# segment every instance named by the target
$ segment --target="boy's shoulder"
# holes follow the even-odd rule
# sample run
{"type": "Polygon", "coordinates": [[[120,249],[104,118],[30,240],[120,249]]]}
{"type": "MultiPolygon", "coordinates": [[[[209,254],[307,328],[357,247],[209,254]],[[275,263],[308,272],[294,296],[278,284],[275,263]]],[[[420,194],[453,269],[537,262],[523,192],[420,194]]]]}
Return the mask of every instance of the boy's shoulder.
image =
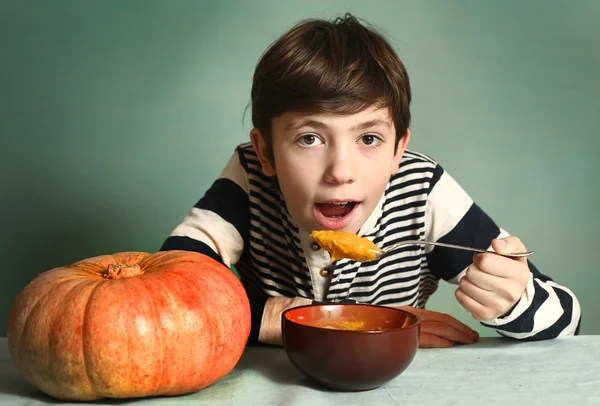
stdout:
{"type": "MultiPolygon", "coordinates": [[[[250,171],[258,165],[261,165],[257,154],[251,142],[247,142],[241,143],[236,146],[234,154],[237,154],[240,163],[246,172],[250,171]]],[[[262,171],[258,171],[259,173],[262,171]]]]}
{"type": "Polygon", "coordinates": [[[249,141],[242,143],[238,144],[236,148],[235,147],[236,152],[246,154],[252,154],[256,156],[256,152],[251,142],[249,141]]]}
{"type": "Polygon", "coordinates": [[[441,177],[444,172],[444,170],[437,160],[424,153],[408,149],[405,150],[400,162],[398,172],[391,177],[388,191],[395,193],[396,190],[402,189],[406,186],[411,185],[414,187],[419,184],[429,193],[433,187],[441,177]]]}
{"type": "Polygon", "coordinates": [[[404,152],[403,156],[401,160],[401,168],[403,163],[410,162],[415,163],[419,163],[423,164],[427,166],[438,166],[439,164],[435,159],[428,155],[417,151],[413,150],[407,148],[404,152]]]}

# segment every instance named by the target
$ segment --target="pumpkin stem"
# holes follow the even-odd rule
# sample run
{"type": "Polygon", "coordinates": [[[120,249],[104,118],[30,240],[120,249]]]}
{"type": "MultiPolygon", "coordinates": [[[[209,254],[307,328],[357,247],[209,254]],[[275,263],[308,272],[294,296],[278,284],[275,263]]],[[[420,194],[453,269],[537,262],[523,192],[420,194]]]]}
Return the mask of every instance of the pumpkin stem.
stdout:
{"type": "Polygon", "coordinates": [[[102,276],[107,279],[117,279],[127,277],[132,277],[140,275],[144,273],[138,264],[109,264],[106,273],[102,276]]]}

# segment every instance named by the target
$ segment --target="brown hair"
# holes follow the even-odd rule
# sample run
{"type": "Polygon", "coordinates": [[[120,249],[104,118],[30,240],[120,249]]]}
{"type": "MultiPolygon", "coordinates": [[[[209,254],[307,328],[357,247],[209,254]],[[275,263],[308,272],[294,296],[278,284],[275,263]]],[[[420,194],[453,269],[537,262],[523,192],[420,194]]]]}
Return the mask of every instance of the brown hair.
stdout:
{"type": "Polygon", "coordinates": [[[275,41],[263,54],[256,67],[251,91],[252,123],[264,135],[268,148],[269,157],[273,162],[272,149],[272,119],[289,112],[353,114],[374,106],[389,108],[396,130],[396,145],[410,125],[410,109],[411,93],[408,75],[400,58],[385,38],[373,28],[360,23],[352,14],[347,14],[332,21],[313,19],[301,21],[275,41]]]}

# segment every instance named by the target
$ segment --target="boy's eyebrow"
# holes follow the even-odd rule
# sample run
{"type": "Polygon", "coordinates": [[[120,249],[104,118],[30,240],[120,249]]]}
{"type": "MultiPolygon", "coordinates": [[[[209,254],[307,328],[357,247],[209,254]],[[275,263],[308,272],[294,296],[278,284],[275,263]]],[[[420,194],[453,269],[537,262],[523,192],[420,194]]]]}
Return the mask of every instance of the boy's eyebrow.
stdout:
{"type": "Polygon", "coordinates": [[[377,118],[379,119],[375,119],[360,123],[350,128],[350,131],[354,131],[363,130],[374,127],[380,125],[384,125],[391,128],[391,125],[389,121],[381,119],[377,118]]]}
{"type": "Polygon", "coordinates": [[[326,124],[320,121],[312,119],[301,119],[299,120],[293,120],[286,126],[285,130],[296,130],[303,127],[310,127],[322,129],[327,129],[328,127],[326,124]]]}
{"type": "MultiPolygon", "coordinates": [[[[294,120],[286,126],[285,130],[296,130],[303,127],[309,127],[321,129],[327,129],[328,127],[326,124],[320,121],[312,119],[301,119],[299,120],[294,120]]],[[[378,118],[357,124],[350,128],[349,131],[356,131],[363,130],[374,127],[378,125],[384,125],[391,128],[391,125],[389,121],[378,118]]]]}

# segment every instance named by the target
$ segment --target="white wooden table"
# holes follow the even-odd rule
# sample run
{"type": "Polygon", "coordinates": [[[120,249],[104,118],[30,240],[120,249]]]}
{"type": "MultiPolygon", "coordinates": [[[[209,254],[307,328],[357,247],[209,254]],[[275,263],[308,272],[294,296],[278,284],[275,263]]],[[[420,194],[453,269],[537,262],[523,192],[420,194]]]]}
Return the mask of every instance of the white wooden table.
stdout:
{"type": "MultiPolygon", "coordinates": [[[[500,338],[481,338],[476,344],[445,349],[419,349],[413,362],[404,373],[380,388],[372,391],[353,393],[331,392],[313,385],[290,364],[282,348],[249,347],[235,368],[222,380],[197,393],[171,398],[150,398],[121,401],[107,400],[94,402],[94,404],[129,405],[245,405],[314,405],[503,405],[600,405],[600,335],[571,337],[539,342],[517,342],[500,338]]],[[[9,355],[6,338],[0,338],[0,406],[30,406],[60,403],[42,394],[28,384],[17,372],[9,355]]]]}

